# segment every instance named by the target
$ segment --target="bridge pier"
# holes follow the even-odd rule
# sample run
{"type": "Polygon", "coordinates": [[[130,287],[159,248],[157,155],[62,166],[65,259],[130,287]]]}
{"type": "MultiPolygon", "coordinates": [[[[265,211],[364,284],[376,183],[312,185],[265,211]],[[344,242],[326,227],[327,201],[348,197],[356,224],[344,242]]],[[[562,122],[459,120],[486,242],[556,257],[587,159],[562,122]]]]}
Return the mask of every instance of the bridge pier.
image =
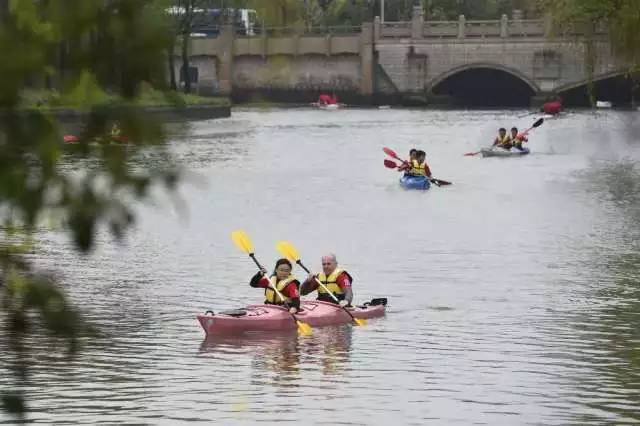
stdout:
{"type": "Polygon", "coordinates": [[[232,92],[233,83],[233,64],[234,60],[233,56],[234,38],[234,27],[226,23],[222,28],[219,36],[222,49],[218,57],[218,75],[219,91],[221,95],[230,96],[232,92]]]}
{"type": "Polygon", "coordinates": [[[364,23],[362,26],[362,31],[360,41],[360,65],[361,69],[360,82],[360,94],[366,97],[371,97],[374,93],[374,74],[375,70],[374,63],[374,29],[372,23],[364,23]]]}

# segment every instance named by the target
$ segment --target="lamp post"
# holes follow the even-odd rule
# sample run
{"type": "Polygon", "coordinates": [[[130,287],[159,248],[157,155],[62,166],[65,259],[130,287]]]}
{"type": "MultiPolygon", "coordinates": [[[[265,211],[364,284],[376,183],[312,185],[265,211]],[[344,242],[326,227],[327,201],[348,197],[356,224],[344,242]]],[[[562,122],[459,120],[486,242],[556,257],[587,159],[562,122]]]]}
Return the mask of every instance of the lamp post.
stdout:
{"type": "Polygon", "coordinates": [[[381,4],[381,12],[380,10],[381,18],[381,23],[384,23],[385,19],[384,20],[385,8],[384,3],[385,5],[385,0],[380,0],[381,4]]]}

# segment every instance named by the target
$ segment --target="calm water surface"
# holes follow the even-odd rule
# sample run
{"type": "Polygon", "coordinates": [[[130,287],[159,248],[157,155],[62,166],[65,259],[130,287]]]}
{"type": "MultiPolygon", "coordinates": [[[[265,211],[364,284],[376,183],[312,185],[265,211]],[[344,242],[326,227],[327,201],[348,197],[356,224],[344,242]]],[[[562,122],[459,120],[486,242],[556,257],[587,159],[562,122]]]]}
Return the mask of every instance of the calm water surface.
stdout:
{"type": "MultiPolygon", "coordinates": [[[[512,159],[464,157],[489,142],[498,126],[527,128],[535,119],[518,111],[347,110],[335,111],[293,110],[236,110],[231,119],[191,123],[185,136],[176,136],[171,143],[175,155],[191,174],[179,191],[186,210],[166,196],[139,208],[142,220],[121,246],[104,234],[96,251],[87,258],[77,258],[64,236],[47,235],[38,255],[41,266],[61,273],[66,291],[105,335],[87,342],[81,357],[68,361],[43,343],[33,342],[34,375],[26,386],[33,422],[68,424],[94,423],[167,424],[190,421],[225,425],[288,422],[335,425],[505,424],[636,424],[640,422],[640,175],[640,113],[569,113],[563,119],[549,120],[530,134],[531,156],[512,159]],[[244,228],[254,241],[257,257],[270,267],[278,257],[273,243],[284,238],[298,246],[305,262],[318,270],[320,255],[331,250],[355,278],[354,289],[358,302],[385,295],[390,301],[387,316],[363,327],[315,328],[312,338],[278,335],[206,340],[194,316],[208,308],[217,311],[262,301],[260,291],[247,285],[256,268],[229,240],[231,230],[244,228]],[[405,154],[414,146],[425,150],[435,176],[455,183],[423,193],[399,189],[398,174],[383,167],[383,145],[405,154]]],[[[162,161],[149,153],[137,156],[140,163],[162,161]]],[[[8,382],[6,370],[0,365],[0,387],[8,382]]]]}

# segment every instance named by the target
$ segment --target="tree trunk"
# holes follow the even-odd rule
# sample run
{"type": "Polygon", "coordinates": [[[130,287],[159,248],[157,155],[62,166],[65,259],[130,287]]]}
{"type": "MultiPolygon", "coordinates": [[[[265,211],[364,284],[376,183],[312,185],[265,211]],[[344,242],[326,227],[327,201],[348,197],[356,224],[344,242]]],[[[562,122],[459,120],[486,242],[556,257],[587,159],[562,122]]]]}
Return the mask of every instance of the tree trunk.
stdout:
{"type": "Polygon", "coordinates": [[[637,107],[636,98],[635,100],[636,94],[636,93],[640,88],[640,82],[638,76],[636,72],[632,72],[630,76],[631,82],[631,106],[634,111],[637,107]]]}
{"type": "Polygon", "coordinates": [[[189,33],[184,32],[182,40],[182,65],[184,76],[185,85],[184,86],[184,93],[191,93],[191,86],[189,70],[189,60],[188,53],[189,37],[189,33]]]}
{"type": "Polygon", "coordinates": [[[4,23],[4,21],[9,19],[9,0],[0,0],[0,23],[4,23]]]}
{"type": "Polygon", "coordinates": [[[175,69],[175,57],[174,59],[175,49],[173,42],[168,49],[168,60],[170,79],[170,86],[171,90],[177,90],[176,76],[175,69]]]}

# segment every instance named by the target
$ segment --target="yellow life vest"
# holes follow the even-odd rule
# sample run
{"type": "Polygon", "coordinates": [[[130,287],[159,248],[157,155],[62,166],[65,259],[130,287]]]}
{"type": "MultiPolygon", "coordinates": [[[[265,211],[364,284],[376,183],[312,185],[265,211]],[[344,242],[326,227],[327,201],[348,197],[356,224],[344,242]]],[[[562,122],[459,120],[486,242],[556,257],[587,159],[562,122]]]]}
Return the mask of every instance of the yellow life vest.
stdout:
{"type": "MultiPolygon", "coordinates": [[[[318,274],[318,280],[329,290],[337,297],[343,295],[344,293],[343,289],[337,284],[337,278],[344,270],[337,268],[328,276],[323,273],[318,274]]],[[[317,290],[319,295],[324,294],[328,295],[328,293],[323,286],[318,286],[317,290]]]]}
{"type": "Polygon", "coordinates": [[[500,138],[499,134],[496,138],[497,144],[499,146],[503,146],[510,145],[511,143],[511,139],[509,135],[507,134],[502,138],[500,138]]]}
{"type": "Polygon", "coordinates": [[[412,160],[411,163],[411,168],[408,173],[409,175],[416,176],[426,176],[425,168],[424,167],[424,163],[419,163],[418,160],[412,160]]]}
{"type": "Polygon", "coordinates": [[[270,304],[282,305],[283,304],[289,304],[292,300],[281,292],[286,288],[286,286],[297,279],[292,275],[285,279],[281,281],[276,283],[277,279],[275,275],[270,278],[270,285],[274,287],[281,293],[284,298],[284,302],[280,297],[271,287],[267,287],[265,290],[265,294],[266,302],[270,304]]]}

